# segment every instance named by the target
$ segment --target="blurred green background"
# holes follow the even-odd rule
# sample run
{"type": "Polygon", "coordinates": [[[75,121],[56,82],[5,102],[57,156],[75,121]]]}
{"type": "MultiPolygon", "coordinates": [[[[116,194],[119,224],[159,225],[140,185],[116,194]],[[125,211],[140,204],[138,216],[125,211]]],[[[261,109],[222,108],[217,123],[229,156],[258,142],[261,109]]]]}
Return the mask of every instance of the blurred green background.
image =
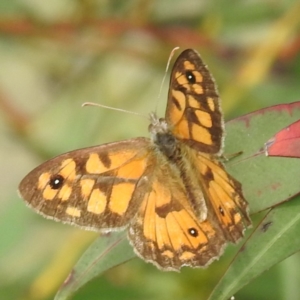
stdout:
{"type": "MultiPolygon", "coordinates": [[[[45,1],[33,0],[1,0],[0,5],[0,180],[1,188],[0,211],[0,299],[53,299],[55,293],[80,255],[97,235],[44,219],[29,209],[16,193],[18,183],[32,168],[49,158],[70,150],[147,134],[148,120],[127,114],[94,107],[81,108],[82,102],[91,101],[146,114],[155,109],[161,83],[170,51],[175,47],[196,49],[201,55],[216,79],[222,99],[222,104],[226,120],[271,105],[300,100],[299,74],[300,70],[300,2],[288,0],[244,1],[165,0],[161,1],[133,0],[122,1],[64,0],[45,1]]],[[[73,299],[206,299],[226,269],[238,247],[230,246],[223,257],[205,270],[184,268],[181,273],[164,273],[138,259],[118,267],[95,279],[77,293],[73,299]]],[[[299,299],[300,255],[296,254],[265,273],[235,295],[235,299],[299,299]]],[[[158,114],[164,116],[168,85],[167,79],[158,102],[158,114]]]]}

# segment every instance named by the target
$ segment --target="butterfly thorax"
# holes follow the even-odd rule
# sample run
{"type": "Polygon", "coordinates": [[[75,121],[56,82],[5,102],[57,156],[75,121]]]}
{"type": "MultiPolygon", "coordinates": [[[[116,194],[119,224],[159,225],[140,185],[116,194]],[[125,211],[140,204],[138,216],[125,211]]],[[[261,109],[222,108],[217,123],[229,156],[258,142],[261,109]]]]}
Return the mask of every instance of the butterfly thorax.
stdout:
{"type": "Polygon", "coordinates": [[[153,143],[154,143],[161,153],[163,153],[168,159],[169,160],[176,160],[180,155],[180,148],[178,148],[178,143],[175,137],[172,133],[165,119],[163,118],[158,118],[155,113],[150,113],[151,123],[149,127],[149,131],[151,135],[151,139],[153,143]]]}

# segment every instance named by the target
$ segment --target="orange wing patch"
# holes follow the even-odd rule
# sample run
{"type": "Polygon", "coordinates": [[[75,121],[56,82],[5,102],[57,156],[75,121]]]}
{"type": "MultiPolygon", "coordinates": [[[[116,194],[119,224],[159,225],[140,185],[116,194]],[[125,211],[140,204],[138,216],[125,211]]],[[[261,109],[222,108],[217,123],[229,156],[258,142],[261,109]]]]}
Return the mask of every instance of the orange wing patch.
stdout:
{"type": "Polygon", "coordinates": [[[115,213],[121,216],[126,212],[129,206],[131,200],[133,196],[133,193],[135,189],[135,184],[137,183],[133,183],[123,182],[125,183],[121,183],[113,185],[110,197],[109,198],[109,210],[113,213],[115,213]],[[122,199],[122,201],[119,200],[122,199]]]}
{"type": "Polygon", "coordinates": [[[97,215],[103,214],[104,213],[107,206],[107,196],[102,192],[101,192],[99,188],[95,188],[91,193],[88,199],[87,210],[87,211],[97,215]]]}
{"type": "Polygon", "coordinates": [[[77,208],[72,206],[68,206],[66,210],[66,214],[67,214],[73,217],[79,218],[81,215],[81,210],[80,210],[77,208]]]}
{"type": "Polygon", "coordinates": [[[94,180],[96,179],[87,178],[85,179],[81,179],[80,184],[81,190],[80,190],[83,200],[87,200],[90,196],[95,190],[93,190],[96,181],[94,180]]]}

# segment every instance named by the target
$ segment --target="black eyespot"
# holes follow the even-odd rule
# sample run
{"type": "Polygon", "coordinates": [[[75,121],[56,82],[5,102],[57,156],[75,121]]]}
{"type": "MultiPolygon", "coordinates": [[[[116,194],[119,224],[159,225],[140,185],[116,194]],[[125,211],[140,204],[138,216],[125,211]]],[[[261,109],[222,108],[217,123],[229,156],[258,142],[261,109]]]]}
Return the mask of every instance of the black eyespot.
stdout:
{"type": "Polygon", "coordinates": [[[190,228],[189,227],[188,232],[191,236],[196,237],[198,236],[198,231],[194,228],[190,228]]]}
{"type": "Polygon", "coordinates": [[[51,189],[57,190],[58,189],[63,185],[64,181],[64,180],[63,176],[62,176],[58,174],[54,175],[52,175],[49,181],[49,186],[50,184],[51,189]]]}
{"type": "Polygon", "coordinates": [[[223,209],[220,205],[219,208],[219,210],[222,216],[225,216],[225,214],[223,209]]]}
{"type": "Polygon", "coordinates": [[[196,81],[196,79],[194,75],[191,71],[187,71],[186,73],[186,77],[188,81],[190,84],[194,84],[196,81]]]}

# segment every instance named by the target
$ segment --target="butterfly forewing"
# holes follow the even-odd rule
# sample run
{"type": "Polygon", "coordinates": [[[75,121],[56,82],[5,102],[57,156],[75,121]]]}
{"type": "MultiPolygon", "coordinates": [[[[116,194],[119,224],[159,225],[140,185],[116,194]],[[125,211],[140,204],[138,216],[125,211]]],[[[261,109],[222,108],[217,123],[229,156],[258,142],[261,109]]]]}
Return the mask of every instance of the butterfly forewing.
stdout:
{"type": "Polygon", "coordinates": [[[218,153],[222,150],[223,136],[223,119],[220,106],[220,100],[214,80],[197,52],[193,50],[189,49],[182,52],[177,59],[173,68],[170,80],[170,84],[166,114],[166,119],[174,135],[199,151],[209,153],[218,153]]]}
{"type": "Polygon", "coordinates": [[[126,226],[138,209],[140,189],[141,181],[148,165],[148,155],[150,140],[145,138],[138,138],[130,140],[72,151],[52,159],[39,166],[26,176],[20,184],[19,189],[21,195],[29,205],[46,217],[87,228],[97,230],[118,228],[126,226]]]}

